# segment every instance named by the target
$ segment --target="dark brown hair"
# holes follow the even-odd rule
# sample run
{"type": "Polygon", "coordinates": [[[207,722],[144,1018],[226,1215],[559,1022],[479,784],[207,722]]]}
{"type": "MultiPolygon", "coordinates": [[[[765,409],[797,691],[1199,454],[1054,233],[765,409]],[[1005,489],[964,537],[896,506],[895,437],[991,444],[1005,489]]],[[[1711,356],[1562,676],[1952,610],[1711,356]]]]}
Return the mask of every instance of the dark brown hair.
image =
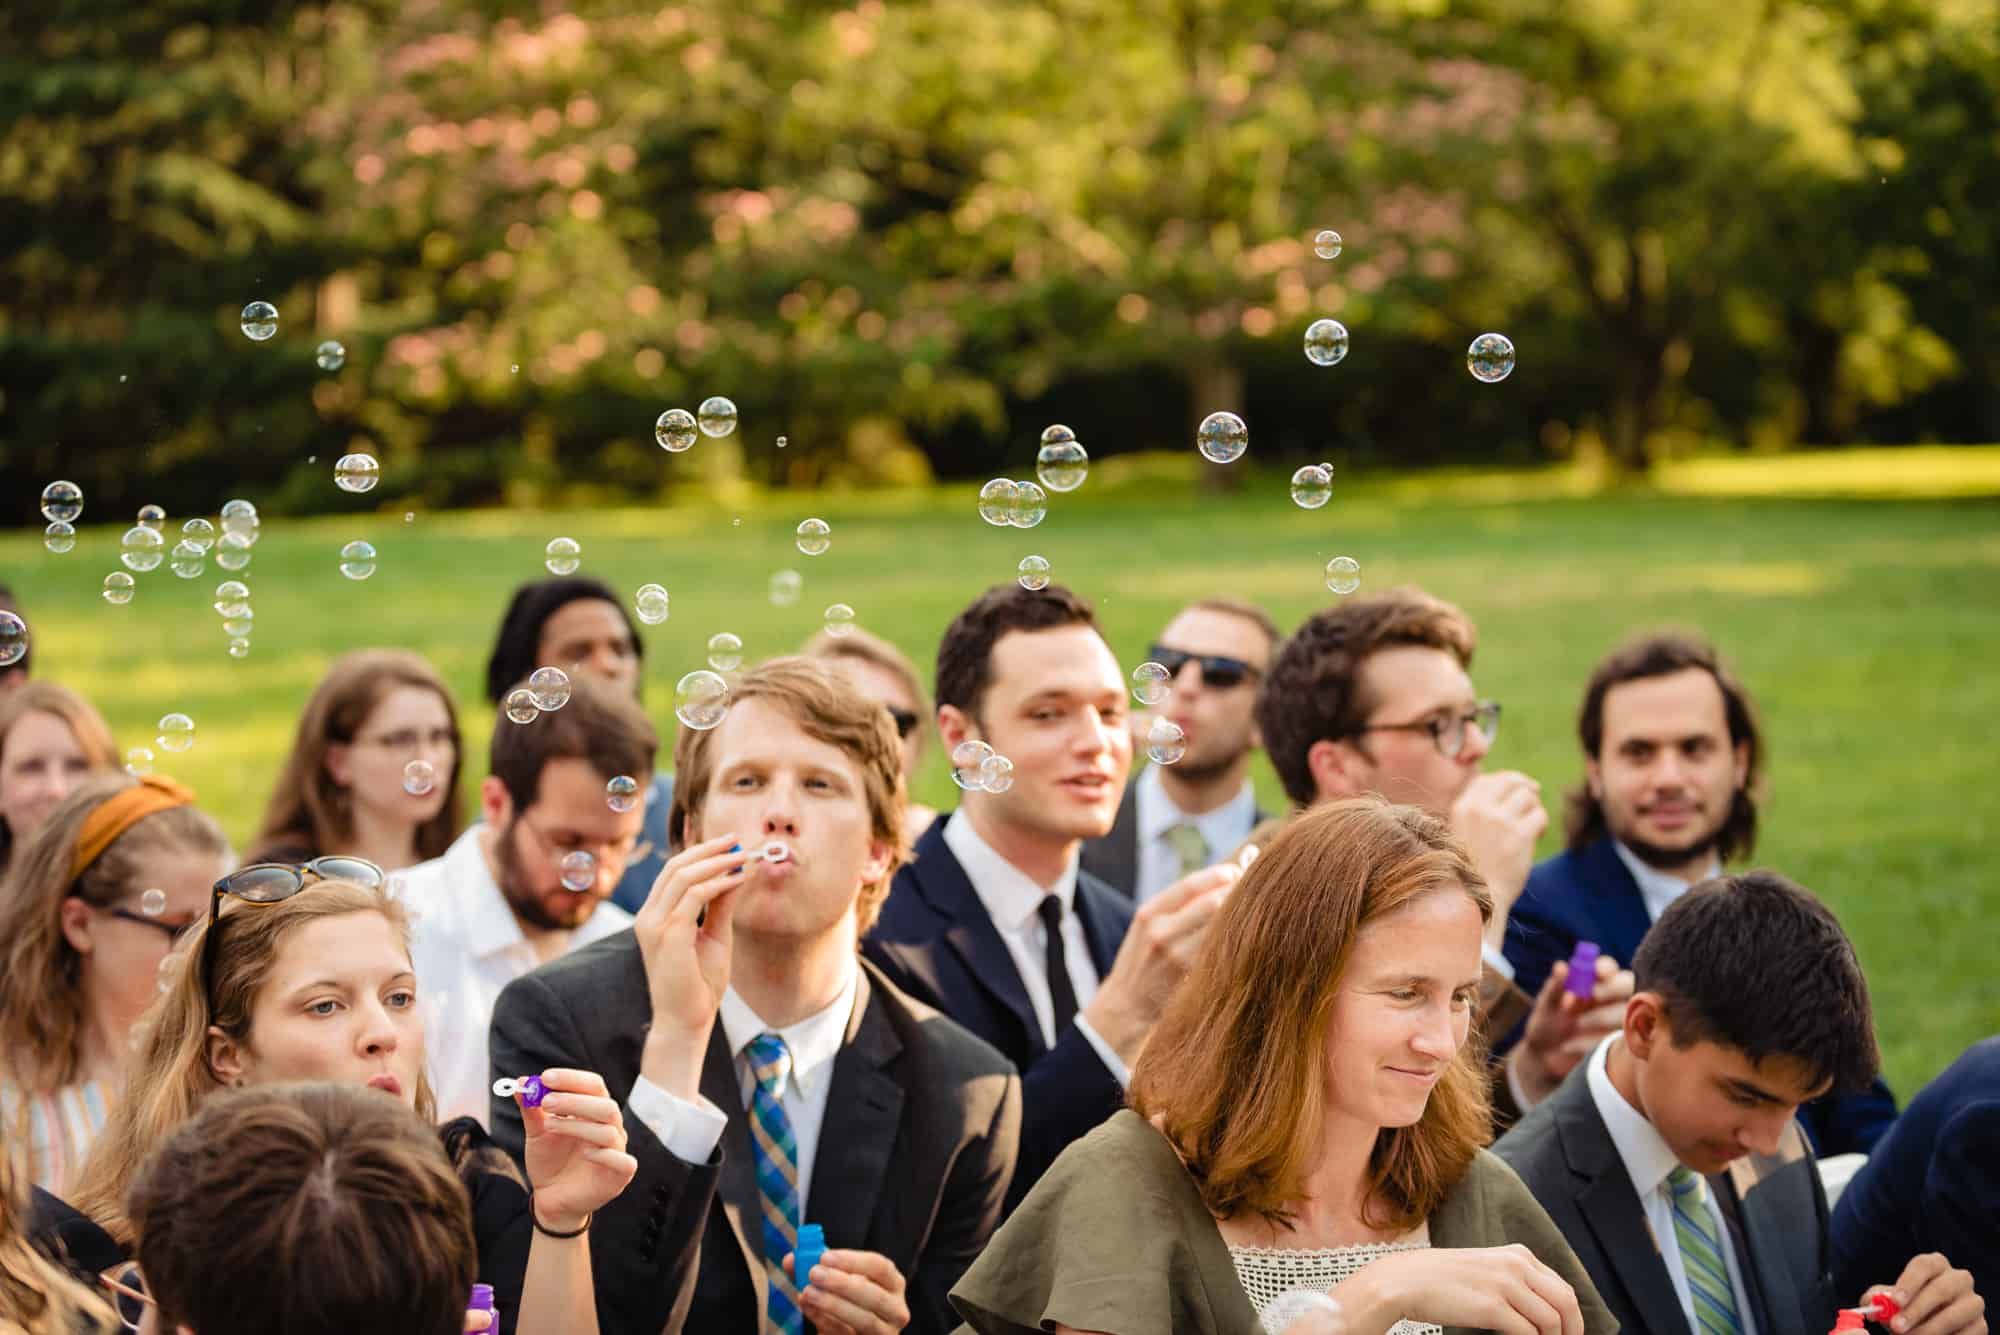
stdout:
{"type": "Polygon", "coordinates": [[[1317,795],[1308,755],[1316,741],[1354,737],[1374,705],[1361,691],[1361,668],[1372,654],[1397,646],[1429,647],[1450,653],[1468,668],[1476,646],[1476,628],[1459,608],[1415,588],[1397,588],[1380,594],[1346,601],[1311,616],[1279,647],[1261,684],[1254,713],[1266,751],[1289,797],[1298,807],[1311,804],[1317,795]]]}
{"type": "Polygon", "coordinates": [[[992,649],[1007,632],[1044,630],[1078,624],[1098,629],[1092,605],[1061,584],[1052,584],[1037,592],[1012,583],[992,587],[967,606],[948,626],[937,653],[936,684],[938,706],[952,705],[976,721],[980,720],[984,696],[992,681],[992,649]]]}
{"type": "MultiPolygon", "coordinates": [[[[1758,821],[1757,800],[1763,786],[1764,745],[1753,704],[1746,690],[1724,666],[1712,646],[1694,634],[1658,631],[1627,642],[1596,666],[1587,684],[1578,718],[1578,735],[1587,758],[1601,760],[1605,698],[1612,688],[1623,683],[1699,669],[1708,673],[1722,693],[1731,746],[1747,747],[1746,782],[1733,794],[1730,812],[1715,840],[1716,855],[1724,861],[1753,852],[1758,821]]],[[[1587,780],[1564,796],[1565,844],[1572,849],[1596,841],[1609,833],[1601,803],[1591,792],[1587,780]]]]}
{"type": "MultiPolygon", "coordinates": [[[[1284,1223],[1318,1149],[1324,1108],[1326,1032],[1356,938],[1364,927],[1430,893],[1463,893],[1489,921],[1493,902],[1468,855],[1444,822],[1418,809],[1368,797],[1319,804],[1285,824],[1244,873],[1206,934],[1200,954],[1140,1053],[1131,1084],[1131,1105],[1161,1128],[1197,1181],[1206,1206],[1221,1219],[1253,1214],[1284,1223]]],[[[1367,1218],[1374,1226],[1407,1229],[1429,1216],[1492,1134],[1482,1044],[1469,1036],[1437,1084],[1418,1123],[1380,1130],[1370,1160],[1367,1218]]]]}
{"type": "Polygon", "coordinates": [[[515,723],[503,712],[496,722],[490,746],[489,771],[503,783],[517,813],[536,803],[541,773],[550,761],[566,758],[584,759],[604,779],[625,775],[645,785],[653,772],[658,746],[657,733],[632,693],[580,673],[570,675],[571,696],[561,708],[540,713],[528,723],[515,723]]]}

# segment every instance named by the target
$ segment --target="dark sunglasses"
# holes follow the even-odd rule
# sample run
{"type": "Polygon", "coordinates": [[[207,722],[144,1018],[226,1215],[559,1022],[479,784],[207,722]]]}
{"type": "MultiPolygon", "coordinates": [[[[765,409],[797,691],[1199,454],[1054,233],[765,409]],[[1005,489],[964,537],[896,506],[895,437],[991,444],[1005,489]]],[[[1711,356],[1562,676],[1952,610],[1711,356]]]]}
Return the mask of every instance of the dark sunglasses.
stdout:
{"type": "Polygon", "coordinates": [[[214,882],[202,951],[201,965],[205,996],[213,1003],[214,942],[218,931],[220,906],[225,895],[255,904],[271,904],[292,897],[314,882],[337,879],[379,888],[387,879],[381,867],[364,859],[341,856],[325,856],[303,863],[260,863],[243,867],[214,882]]]}
{"type": "Polygon", "coordinates": [[[1258,669],[1240,660],[1220,655],[1198,656],[1156,644],[1149,651],[1148,658],[1166,668],[1170,679],[1178,676],[1182,668],[1189,662],[1198,662],[1202,685],[1206,687],[1221,690],[1231,689],[1260,675],[1258,669]]]}
{"type": "Polygon", "coordinates": [[[920,716],[912,711],[891,708],[888,710],[893,720],[899,737],[907,739],[920,721],[920,716]]]}

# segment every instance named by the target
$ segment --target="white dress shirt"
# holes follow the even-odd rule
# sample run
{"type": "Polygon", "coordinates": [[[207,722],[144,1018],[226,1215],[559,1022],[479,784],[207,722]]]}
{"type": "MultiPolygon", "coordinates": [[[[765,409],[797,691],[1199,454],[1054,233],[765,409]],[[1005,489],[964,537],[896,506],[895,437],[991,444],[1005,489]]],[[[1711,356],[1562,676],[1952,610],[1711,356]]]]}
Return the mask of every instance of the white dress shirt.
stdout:
{"type": "MultiPolygon", "coordinates": [[[[494,879],[478,842],[482,824],[465,831],[442,856],[399,872],[401,899],[413,917],[412,958],[425,1018],[427,1063],[441,1121],[466,1114],[487,1122],[492,1081],[487,1044],[493,1011],[502,988],[543,963],[494,879]]],[[[584,923],[567,934],[563,953],[629,927],[633,916],[605,900],[584,923]]]]}
{"type": "Polygon", "coordinates": [[[1161,766],[1148,764],[1133,781],[1137,854],[1135,901],[1142,904],[1160,894],[1182,876],[1179,857],[1167,839],[1166,832],[1177,825],[1192,824],[1201,835],[1208,850],[1207,865],[1212,865],[1233,853],[1256,826],[1255,790],[1246,778],[1236,795],[1219,807],[1199,815],[1187,815],[1174,802],[1161,781],[1161,766]]]}
{"type": "MultiPolygon", "coordinates": [[[[1608,1051],[1622,1037],[1614,1033],[1599,1044],[1588,1061],[1587,1076],[1590,1093],[1636,1192],[1661,1260],[1666,1268],[1690,1330],[1700,1330],[1673,1221],[1672,1192],[1668,1180],[1679,1161],[1647,1118],[1629,1103],[1610,1080],[1607,1067],[1608,1051]]],[[[1710,1210],[1729,1273],[1743,1335],[1756,1335],[1757,1325],[1729,1229],[1704,1178],[1700,1195],[1710,1210]]]]}
{"type": "MultiPolygon", "coordinates": [[[[1692,883],[1648,865],[1622,843],[1614,839],[1613,846],[1618,856],[1635,880],[1650,920],[1656,922],[1667,907],[1687,891],[1692,883]]],[[[1716,875],[1721,870],[1719,861],[1712,859],[1697,881],[1716,875]]],[[[1621,965],[1629,967],[1631,961],[1620,961],[1621,965]]]]}

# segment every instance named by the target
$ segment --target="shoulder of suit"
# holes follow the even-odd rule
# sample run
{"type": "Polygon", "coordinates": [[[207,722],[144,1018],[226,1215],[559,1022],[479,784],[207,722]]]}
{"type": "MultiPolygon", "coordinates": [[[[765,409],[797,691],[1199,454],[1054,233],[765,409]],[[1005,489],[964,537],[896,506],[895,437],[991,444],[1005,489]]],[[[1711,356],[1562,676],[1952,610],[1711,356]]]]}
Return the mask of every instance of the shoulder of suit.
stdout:
{"type": "Polygon", "coordinates": [[[904,1044],[904,1049],[931,1067],[934,1078],[950,1082],[1016,1074],[1014,1065],[1000,1051],[943,1013],[903,991],[875,962],[864,957],[861,964],[868,977],[871,1004],[880,1006],[904,1044]]]}
{"type": "Polygon", "coordinates": [[[613,975],[608,971],[620,963],[640,956],[634,931],[627,927],[570,951],[538,967],[508,986],[531,979],[561,994],[590,985],[602,988],[613,975]]]}
{"type": "Polygon", "coordinates": [[[1128,924],[1135,912],[1135,906],[1132,900],[1114,889],[1111,885],[1084,868],[1079,867],[1077,878],[1077,895],[1089,901],[1095,909],[1109,913],[1128,924]]]}

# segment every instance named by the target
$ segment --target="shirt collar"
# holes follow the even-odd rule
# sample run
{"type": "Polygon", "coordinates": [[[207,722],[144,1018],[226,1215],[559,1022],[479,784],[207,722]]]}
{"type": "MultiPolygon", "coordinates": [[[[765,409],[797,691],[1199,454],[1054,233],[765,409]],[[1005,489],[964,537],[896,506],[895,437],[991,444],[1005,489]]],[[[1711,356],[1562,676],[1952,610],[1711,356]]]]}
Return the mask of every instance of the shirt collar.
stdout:
{"type": "Polygon", "coordinates": [[[1079,858],[1073,847],[1056,883],[1046,888],[1015,866],[980,837],[961,806],[945,821],[944,840],[966,873],[978,898],[995,924],[1007,930],[1025,930],[1035,919],[1043,898],[1052,893],[1059,897],[1066,915],[1073,907],[1079,858]]]}
{"type": "Polygon", "coordinates": [[[1247,778],[1234,796],[1225,804],[1199,815],[1189,815],[1176,806],[1161,782],[1159,765],[1146,765],[1133,781],[1135,792],[1135,818],[1139,841],[1143,844],[1161,839],[1169,828],[1189,822],[1201,832],[1213,855],[1219,857],[1226,855],[1255,825],[1255,795],[1253,786],[1247,778]]]}
{"type": "Polygon", "coordinates": [[[1648,1119],[1625,1098],[1608,1076],[1608,1053],[1613,1044],[1622,1041],[1620,1034],[1609,1035],[1599,1044],[1589,1060],[1587,1075],[1590,1094],[1638,1195],[1642,1198],[1659,1189],[1678,1164],[1677,1158],[1648,1119]]]}
{"type": "Polygon", "coordinates": [[[524,944],[527,939],[506,897],[497,884],[480,843],[481,833],[488,828],[483,822],[472,825],[457,838],[438,861],[444,890],[456,899],[464,932],[466,953],[474,959],[484,959],[524,944]]]}
{"type": "Polygon", "coordinates": [[[773,1031],[782,1039],[792,1059],[789,1077],[803,1097],[815,1097],[823,1080],[830,1080],[833,1064],[844,1041],[858,991],[858,966],[849,962],[839,993],[829,1005],[785,1028],[773,1030],[738,994],[732,985],[726,990],[718,1012],[733,1060],[744,1060],[746,1047],[761,1034],[773,1031]]]}
{"type": "MultiPolygon", "coordinates": [[[[1691,888],[1691,883],[1653,867],[1645,862],[1620,841],[1613,839],[1612,844],[1621,861],[1633,877],[1655,920],[1670,904],[1691,888]]],[[[1711,857],[1709,864],[1697,881],[1720,873],[1720,861],[1711,857]]]]}

